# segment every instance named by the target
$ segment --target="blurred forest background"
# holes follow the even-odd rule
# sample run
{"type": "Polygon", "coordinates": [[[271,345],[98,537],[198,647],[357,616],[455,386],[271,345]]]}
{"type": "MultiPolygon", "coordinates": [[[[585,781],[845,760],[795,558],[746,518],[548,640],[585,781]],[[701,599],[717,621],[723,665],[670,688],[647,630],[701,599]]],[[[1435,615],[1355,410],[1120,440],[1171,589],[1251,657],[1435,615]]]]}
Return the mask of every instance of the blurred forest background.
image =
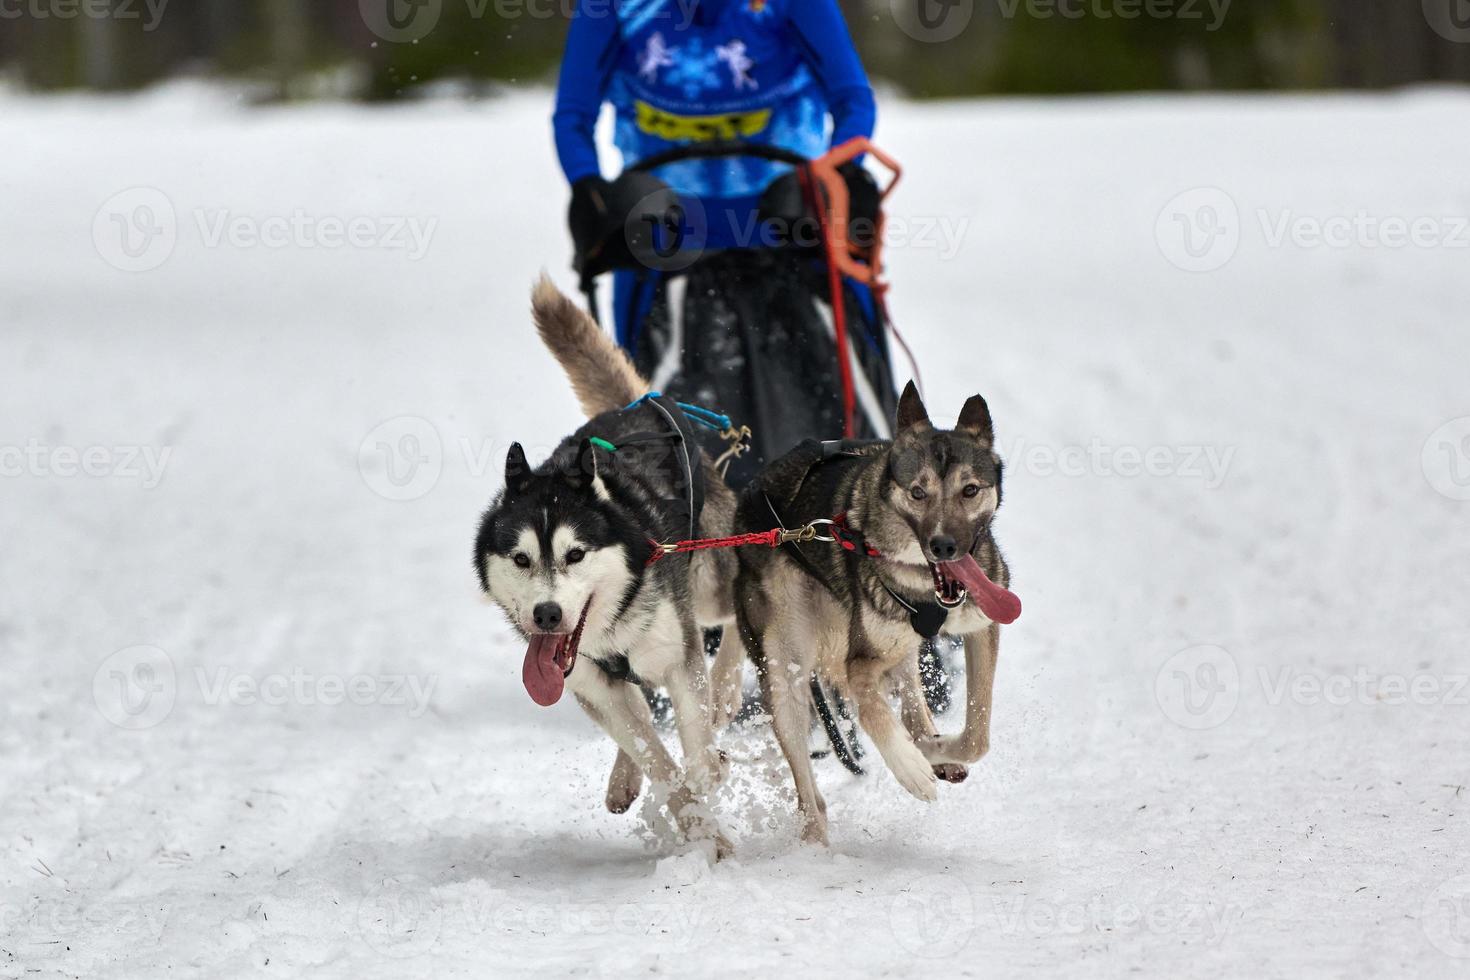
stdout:
{"type": "MultiPolygon", "coordinates": [[[[1081,93],[1149,90],[1250,90],[1382,87],[1441,81],[1470,81],[1470,0],[949,0],[952,8],[930,8],[967,19],[958,36],[941,41],[917,39],[894,19],[899,8],[937,0],[841,0],[871,75],[917,97],[1013,93],[1081,93]]],[[[175,75],[250,79],[263,100],[326,96],[381,100],[415,98],[445,87],[471,94],[493,92],[498,84],[552,81],[573,0],[0,0],[0,80],[32,89],[132,90],[175,75]],[[394,33],[415,17],[420,27],[394,33]]]]}

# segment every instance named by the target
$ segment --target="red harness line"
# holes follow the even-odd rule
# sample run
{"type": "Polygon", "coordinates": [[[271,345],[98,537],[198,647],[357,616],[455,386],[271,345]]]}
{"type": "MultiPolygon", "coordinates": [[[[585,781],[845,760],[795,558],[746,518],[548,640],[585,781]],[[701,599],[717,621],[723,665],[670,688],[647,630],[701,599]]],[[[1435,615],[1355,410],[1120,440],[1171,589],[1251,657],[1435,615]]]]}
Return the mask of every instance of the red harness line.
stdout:
{"type": "Polygon", "coordinates": [[[797,171],[804,195],[818,222],[826,254],[830,303],[832,314],[843,409],[844,436],[850,439],[855,437],[856,392],[849,355],[845,297],[841,272],[831,243],[826,205],[808,167],[803,167],[797,171]]]}
{"type": "Polygon", "coordinates": [[[649,539],[655,549],[646,563],[650,567],[665,556],[704,550],[719,549],[758,545],[775,548],[787,543],[802,543],[814,541],[835,542],[845,550],[874,558],[881,557],[881,553],[866,542],[861,535],[850,527],[844,512],[829,521],[811,522],[798,529],[790,530],[779,527],[764,531],[717,538],[688,539],[666,544],[649,539]],[[818,525],[830,526],[832,537],[820,537],[817,532],[818,525]]]}

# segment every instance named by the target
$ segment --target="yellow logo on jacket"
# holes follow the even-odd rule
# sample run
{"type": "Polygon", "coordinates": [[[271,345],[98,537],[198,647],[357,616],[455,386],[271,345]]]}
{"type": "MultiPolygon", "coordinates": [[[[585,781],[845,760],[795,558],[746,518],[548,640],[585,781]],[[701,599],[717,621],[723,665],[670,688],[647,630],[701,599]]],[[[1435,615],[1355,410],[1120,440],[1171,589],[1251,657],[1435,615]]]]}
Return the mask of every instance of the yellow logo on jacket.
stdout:
{"type": "Polygon", "coordinates": [[[639,99],[635,103],[637,127],[643,132],[672,142],[685,141],[700,142],[749,138],[765,130],[770,122],[772,110],[766,109],[756,111],[694,116],[669,113],[639,99]]]}

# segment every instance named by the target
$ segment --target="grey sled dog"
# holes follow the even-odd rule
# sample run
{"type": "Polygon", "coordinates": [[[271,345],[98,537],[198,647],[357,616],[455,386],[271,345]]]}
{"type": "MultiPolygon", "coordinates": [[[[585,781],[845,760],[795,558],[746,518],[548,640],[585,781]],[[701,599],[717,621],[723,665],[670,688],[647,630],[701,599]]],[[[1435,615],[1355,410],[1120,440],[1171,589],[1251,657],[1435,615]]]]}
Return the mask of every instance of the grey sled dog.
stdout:
{"type": "Polygon", "coordinates": [[[532,699],[544,706],[557,702],[566,688],[619,748],[605,798],[613,813],[629,809],[646,776],[665,800],[681,831],[691,841],[712,842],[717,859],[732,851],[704,802],[724,771],[713,741],[710,692],[701,628],[731,623],[735,558],[728,552],[702,551],[653,559],[655,542],[729,534],[736,498],[702,453],[679,409],[663,399],[628,408],[649,390],[620,348],[580,309],[543,277],[533,290],[532,312],[540,336],[567,373],[589,421],[556,448],[549,459],[532,470],[519,443],[508,451],[505,487],[483,516],[473,554],[481,587],[529,642],[522,679],[532,699]],[[666,687],[673,706],[685,766],[681,770],[655,730],[639,681],[666,687]]]}
{"type": "MultiPolygon", "coordinates": [[[[856,707],[858,721],[899,783],[915,797],[931,802],[937,795],[937,777],[957,782],[987,752],[1000,623],[1012,622],[1020,613],[1020,601],[1007,590],[1010,572],[993,538],[990,523],[1001,501],[1002,463],[995,453],[991,414],[979,395],[966,402],[954,431],[936,430],[912,383],[899,400],[895,440],[840,448],[808,443],[769,465],[741,498],[736,526],[747,529],[780,524],[788,529],[839,517],[847,543],[786,544],[779,550],[745,549],[736,586],[737,617],[776,735],[793,775],[807,842],[827,844],[826,807],[814,781],[808,748],[810,675],[814,671],[856,707]],[[964,729],[959,735],[940,737],[920,687],[917,657],[920,634],[933,635],[942,631],[965,639],[968,688],[964,729]],[[900,696],[901,720],[887,702],[891,692],[900,696]]],[[[716,668],[722,686],[730,671],[716,668]]]]}

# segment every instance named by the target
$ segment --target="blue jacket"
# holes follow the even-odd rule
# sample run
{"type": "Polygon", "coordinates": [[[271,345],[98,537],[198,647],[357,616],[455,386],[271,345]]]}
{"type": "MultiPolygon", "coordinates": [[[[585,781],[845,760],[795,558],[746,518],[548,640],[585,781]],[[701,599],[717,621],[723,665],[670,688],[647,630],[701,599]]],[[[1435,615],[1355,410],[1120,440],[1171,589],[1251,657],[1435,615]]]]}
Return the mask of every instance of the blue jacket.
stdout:
{"type": "MultiPolygon", "coordinates": [[[[875,118],[874,96],[835,0],[581,0],[572,20],[559,79],[554,126],[558,157],[569,183],[600,173],[593,132],[602,103],[609,100],[616,109],[616,143],[627,165],[672,147],[700,141],[736,139],[778,146],[812,158],[856,135],[871,136],[875,118]]],[[[724,200],[754,198],[787,167],[767,160],[719,160],[685,161],[660,169],[656,174],[681,194],[724,200]]]]}

